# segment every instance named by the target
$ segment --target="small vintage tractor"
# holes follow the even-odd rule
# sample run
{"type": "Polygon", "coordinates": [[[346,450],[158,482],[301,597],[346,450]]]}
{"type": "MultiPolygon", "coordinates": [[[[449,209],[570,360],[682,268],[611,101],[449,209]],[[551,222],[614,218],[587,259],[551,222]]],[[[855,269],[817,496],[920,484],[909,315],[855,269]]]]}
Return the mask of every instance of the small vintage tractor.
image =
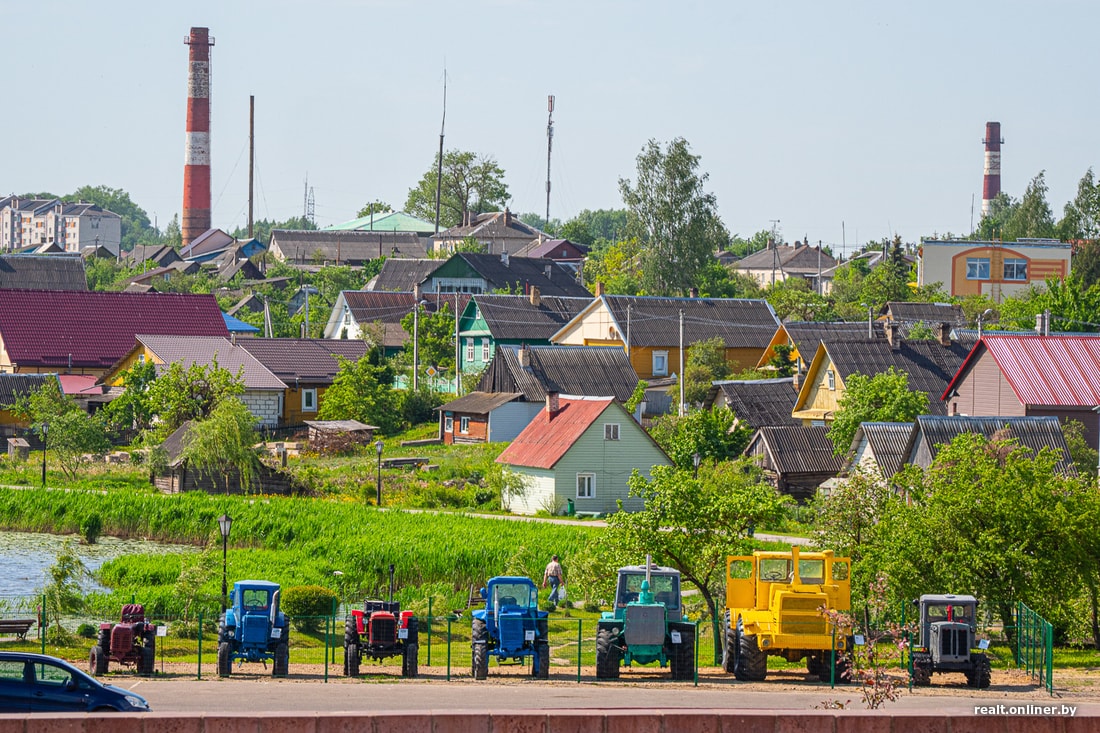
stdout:
{"type": "Polygon", "coordinates": [[[418,623],[412,611],[401,611],[399,602],[393,602],[394,586],[394,564],[389,566],[390,579],[389,601],[367,599],[363,611],[355,610],[346,618],[344,640],[344,676],[356,676],[360,675],[360,664],[363,658],[381,659],[394,656],[402,656],[402,676],[412,678],[418,675],[418,623]]]}
{"type": "Polygon", "coordinates": [[[139,674],[149,675],[154,673],[157,626],[145,621],[144,607],[140,604],[127,604],[122,607],[120,624],[100,623],[96,645],[91,648],[89,656],[89,670],[92,675],[107,673],[110,660],[124,664],[135,664],[139,674]]]}
{"type": "Polygon", "coordinates": [[[532,660],[531,676],[541,679],[548,679],[550,662],[548,632],[548,612],[538,610],[538,588],[532,580],[526,577],[498,576],[490,579],[480,595],[487,606],[472,612],[472,677],[478,681],[487,678],[489,656],[497,657],[498,662],[509,660],[519,663],[529,656],[532,660]]]}
{"type": "Polygon", "coordinates": [[[264,662],[265,669],[267,659],[272,659],[272,674],[279,678],[288,675],[289,655],[289,621],[279,608],[280,585],[268,581],[248,580],[235,582],[230,597],[230,606],[221,619],[217,657],[218,675],[229,676],[232,672],[232,661],[264,662]]]}
{"type": "Polygon", "coordinates": [[[976,642],[976,610],[978,602],[973,595],[925,594],[913,603],[919,606],[919,644],[912,647],[912,682],[917,686],[929,686],[933,672],[964,672],[969,687],[981,689],[988,688],[992,679],[990,662],[984,650],[989,642],[976,642]],[[977,647],[983,651],[971,651],[977,647]]]}
{"type": "Polygon", "coordinates": [[[723,669],[743,681],[763,681],[767,674],[767,656],[776,655],[794,663],[805,658],[808,672],[825,682],[846,680],[850,667],[849,660],[841,653],[851,649],[852,639],[836,635],[823,611],[847,611],[850,607],[850,561],[846,558],[835,558],[831,550],[820,552],[801,552],[797,545],[789,551],[757,551],[751,556],[730,556],[727,560],[727,578],[723,669]]]}
{"type": "Polygon", "coordinates": [[[673,680],[692,680],[695,673],[695,626],[684,616],[681,602],[680,573],[675,569],[653,565],[647,555],[645,566],[628,566],[619,569],[614,610],[602,614],[597,627],[596,662],[597,679],[615,679],[619,677],[621,664],[649,664],[656,661],[663,667],[670,666],[673,680]]]}

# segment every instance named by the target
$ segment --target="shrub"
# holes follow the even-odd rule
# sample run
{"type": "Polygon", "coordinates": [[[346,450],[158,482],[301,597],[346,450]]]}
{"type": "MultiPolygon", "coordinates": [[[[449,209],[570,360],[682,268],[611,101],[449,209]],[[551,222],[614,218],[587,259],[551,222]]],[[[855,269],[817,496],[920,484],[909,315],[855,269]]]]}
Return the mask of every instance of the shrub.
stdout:
{"type": "Polygon", "coordinates": [[[101,515],[97,512],[93,512],[85,517],[80,524],[80,534],[85,544],[95,544],[103,529],[103,521],[101,515]]]}
{"type": "Polygon", "coordinates": [[[320,622],[320,617],[330,616],[335,604],[338,603],[338,595],[333,591],[325,587],[314,585],[291,586],[283,590],[281,602],[283,612],[287,614],[298,631],[309,633],[317,632],[320,622]]]}
{"type": "Polygon", "coordinates": [[[76,634],[82,638],[89,639],[96,638],[98,631],[97,626],[89,623],[82,623],[78,626],[76,634]]]}

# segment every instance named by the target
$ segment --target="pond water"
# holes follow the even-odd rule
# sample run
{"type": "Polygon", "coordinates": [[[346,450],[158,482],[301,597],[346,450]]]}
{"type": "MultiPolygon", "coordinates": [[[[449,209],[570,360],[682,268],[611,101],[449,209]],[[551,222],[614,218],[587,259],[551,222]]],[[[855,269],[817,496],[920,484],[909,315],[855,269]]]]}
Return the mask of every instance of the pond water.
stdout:
{"type": "MultiPolygon", "coordinates": [[[[78,535],[54,535],[50,534],[0,531],[0,600],[11,600],[32,596],[45,585],[48,568],[53,565],[59,552],[67,545],[71,546],[87,568],[94,571],[109,560],[127,554],[176,553],[196,552],[196,548],[182,545],[171,545],[142,540],[125,539],[103,536],[93,545],[81,544],[78,535]]],[[[103,590],[95,581],[89,581],[84,588],[88,591],[103,590]]]]}

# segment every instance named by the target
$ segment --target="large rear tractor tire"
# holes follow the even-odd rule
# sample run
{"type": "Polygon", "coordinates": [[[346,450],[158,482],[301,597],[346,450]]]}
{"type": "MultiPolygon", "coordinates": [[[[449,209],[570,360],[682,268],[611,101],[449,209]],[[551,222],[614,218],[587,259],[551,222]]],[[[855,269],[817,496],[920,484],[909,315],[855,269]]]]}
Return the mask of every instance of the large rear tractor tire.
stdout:
{"type": "Polygon", "coordinates": [[[912,663],[912,682],[915,686],[922,687],[930,686],[932,674],[932,666],[930,661],[914,659],[912,663]]]}
{"type": "Polygon", "coordinates": [[[545,640],[541,640],[537,642],[535,659],[531,671],[531,675],[538,679],[548,679],[549,675],[550,655],[549,643],[545,640]]]}
{"type": "Polygon", "coordinates": [[[622,657],[622,650],[619,644],[619,628],[600,628],[597,633],[596,654],[596,679],[618,679],[622,657]]]}
{"type": "Polygon", "coordinates": [[[736,679],[743,681],[765,681],[767,673],[767,655],[760,650],[756,635],[746,634],[743,627],[743,622],[738,619],[737,634],[739,641],[739,645],[734,672],[736,679]]]}
{"type": "Polygon", "coordinates": [[[976,654],[972,656],[973,666],[971,670],[966,673],[967,683],[969,687],[980,689],[985,689],[989,687],[991,683],[991,666],[988,657],[984,654],[976,654]]]}
{"type": "Polygon", "coordinates": [[[807,672],[811,675],[820,677],[823,671],[827,666],[823,660],[823,656],[819,654],[809,654],[806,658],[806,666],[807,672]]]}
{"type": "Polygon", "coordinates": [[[349,677],[357,677],[360,673],[360,649],[358,643],[354,643],[344,646],[344,654],[343,675],[349,677]]]}
{"type": "Polygon", "coordinates": [[[289,649],[287,641],[282,641],[275,647],[272,669],[272,677],[284,677],[288,676],[289,668],[289,649]]]}
{"type": "Polygon", "coordinates": [[[153,675],[155,672],[155,643],[153,644],[147,644],[141,648],[141,653],[138,669],[139,674],[146,675],[153,675]]]}
{"type": "Polygon", "coordinates": [[[728,674],[734,674],[734,669],[739,647],[739,638],[735,629],[732,628],[728,611],[725,618],[725,629],[722,662],[722,668],[728,674]]]}
{"type": "Polygon", "coordinates": [[[418,643],[414,642],[405,644],[402,659],[402,676],[406,678],[416,678],[418,675],[418,643]]]}
{"type": "Polygon", "coordinates": [[[837,652],[835,660],[835,679],[834,676],[832,651],[827,651],[823,653],[818,675],[820,681],[826,683],[846,684],[852,681],[851,660],[847,653],[837,652]]]}
{"type": "Polygon", "coordinates": [[[488,642],[486,625],[484,621],[479,619],[474,619],[472,623],[472,654],[471,669],[472,677],[476,680],[483,680],[487,678],[488,668],[488,642]]]}
{"type": "Polygon", "coordinates": [[[226,677],[230,676],[232,672],[232,656],[230,643],[227,641],[223,641],[218,645],[217,658],[217,672],[219,676],[226,677]]]}
{"type": "Polygon", "coordinates": [[[93,676],[97,676],[107,672],[108,665],[108,661],[100,646],[96,645],[91,648],[89,655],[89,671],[93,676]]]}
{"type": "Polygon", "coordinates": [[[679,628],[681,641],[679,644],[672,644],[672,653],[670,657],[671,674],[672,680],[693,680],[695,675],[695,629],[691,627],[679,628]]]}

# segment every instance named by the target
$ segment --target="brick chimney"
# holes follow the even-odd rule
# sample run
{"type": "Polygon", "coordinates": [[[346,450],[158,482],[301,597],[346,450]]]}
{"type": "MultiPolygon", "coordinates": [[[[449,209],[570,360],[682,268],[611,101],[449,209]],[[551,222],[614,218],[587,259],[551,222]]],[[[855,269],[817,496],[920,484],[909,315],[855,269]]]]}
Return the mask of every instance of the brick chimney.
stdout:
{"type": "Polygon", "coordinates": [[[504,212],[503,219],[503,225],[508,228],[512,222],[512,218],[509,207],[506,207],[504,212]]]}
{"type": "Polygon", "coordinates": [[[530,348],[524,343],[517,352],[519,363],[522,368],[530,368],[530,348]]]}
{"type": "Polygon", "coordinates": [[[884,324],[885,334],[892,350],[896,350],[900,348],[901,344],[900,325],[896,322],[891,320],[884,324]]]}
{"type": "Polygon", "coordinates": [[[541,301],[540,292],[537,286],[531,285],[529,292],[529,299],[532,306],[537,307],[541,306],[541,301]]]}
{"type": "Polygon", "coordinates": [[[937,340],[941,346],[947,347],[951,346],[951,329],[949,324],[945,322],[939,322],[934,329],[937,340]]]}
{"type": "Polygon", "coordinates": [[[600,297],[604,295],[605,289],[605,284],[602,282],[597,282],[595,285],[595,289],[594,293],[595,297],[600,297]]]}
{"type": "Polygon", "coordinates": [[[548,391],[546,395],[546,413],[548,421],[552,420],[555,415],[559,412],[559,393],[555,391],[548,391]]]}

